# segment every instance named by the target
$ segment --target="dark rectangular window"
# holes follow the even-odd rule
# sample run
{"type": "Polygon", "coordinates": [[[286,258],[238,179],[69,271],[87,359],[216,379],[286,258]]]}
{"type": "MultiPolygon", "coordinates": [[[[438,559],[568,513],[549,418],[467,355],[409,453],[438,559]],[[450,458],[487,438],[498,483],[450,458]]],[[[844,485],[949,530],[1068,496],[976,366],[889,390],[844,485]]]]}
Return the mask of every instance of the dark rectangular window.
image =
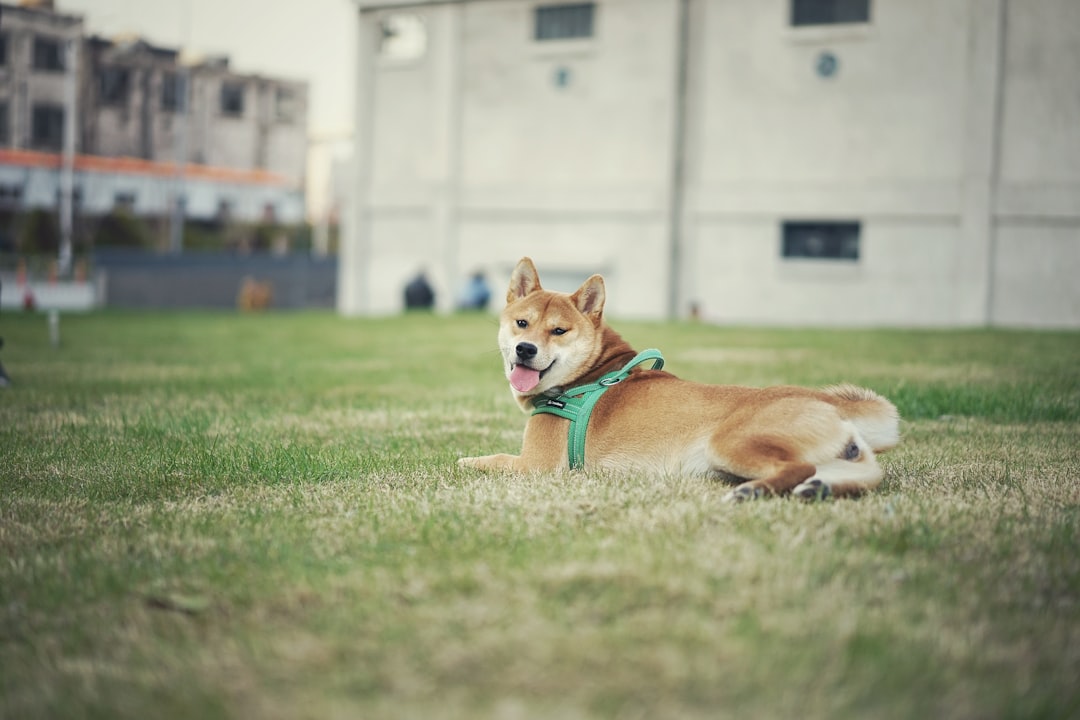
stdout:
{"type": "Polygon", "coordinates": [[[63,142],[64,112],[62,105],[38,104],[32,107],[31,144],[34,148],[49,150],[61,150],[63,142]]]}
{"type": "Polygon", "coordinates": [[[33,50],[32,65],[34,69],[53,72],[60,72],[64,70],[63,45],[61,40],[53,38],[35,37],[33,43],[33,50]]]}
{"type": "Polygon", "coordinates": [[[122,191],[114,193],[114,210],[120,210],[133,213],[136,203],[136,194],[133,192],[127,192],[122,191]]]}
{"type": "Polygon", "coordinates": [[[0,102],[0,144],[5,146],[10,144],[10,130],[9,107],[8,102],[0,102]]]}
{"type": "Polygon", "coordinates": [[[7,52],[7,34],[0,34],[0,66],[6,66],[8,61],[7,58],[8,53],[7,52]]]}
{"type": "Polygon", "coordinates": [[[832,24],[867,23],[870,19],[870,0],[791,0],[791,26],[827,25],[832,24]]]}
{"type": "Polygon", "coordinates": [[[805,258],[855,261],[859,259],[861,223],[856,221],[784,221],[782,227],[782,257],[787,258],[805,258]]]}
{"type": "Polygon", "coordinates": [[[220,102],[221,112],[224,115],[236,117],[244,116],[244,93],[245,87],[243,83],[227,82],[223,82],[221,88],[220,102]]]}
{"type": "Polygon", "coordinates": [[[535,39],[539,41],[588,38],[593,36],[594,28],[595,3],[579,3],[577,4],[547,5],[535,7],[535,39]]]}
{"type": "Polygon", "coordinates": [[[177,112],[184,111],[185,79],[181,73],[168,72],[163,75],[162,82],[161,107],[162,111],[177,112]]]}
{"type": "Polygon", "coordinates": [[[16,205],[21,202],[22,194],[22,186],[14,184],[0,184],[0,203],[7,205],[16,205]]]}
{"type": "Polygon", "coordinates": [[[110,106],[127,106],[131,74],[129,68],[115,67],[104,67],[99,74],[99,84],[100,100],[103,105],[110,106]]]}

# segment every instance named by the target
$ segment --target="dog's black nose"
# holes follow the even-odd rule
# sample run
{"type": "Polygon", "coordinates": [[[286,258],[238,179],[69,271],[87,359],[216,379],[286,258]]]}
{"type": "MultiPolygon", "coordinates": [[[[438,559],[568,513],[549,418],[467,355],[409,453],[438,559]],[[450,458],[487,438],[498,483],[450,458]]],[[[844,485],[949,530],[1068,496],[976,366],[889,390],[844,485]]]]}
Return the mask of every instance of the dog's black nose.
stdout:
{"type": "Polygon", "coordinates": [[[522,342],[517,344],[516,349],[516,353],[519,358],[526,360],[534,358],[537,354],[538,350],[536,346],[531,343],[522,342]]]}

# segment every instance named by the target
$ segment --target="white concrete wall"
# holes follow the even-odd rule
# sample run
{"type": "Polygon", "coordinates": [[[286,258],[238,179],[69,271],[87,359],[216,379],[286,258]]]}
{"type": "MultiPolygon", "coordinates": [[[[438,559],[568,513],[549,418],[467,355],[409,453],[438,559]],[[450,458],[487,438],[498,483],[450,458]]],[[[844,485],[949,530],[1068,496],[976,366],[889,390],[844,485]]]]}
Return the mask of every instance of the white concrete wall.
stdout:
{"type": "Polygon", "coordinates": [[[992,320],[999,324],[1054,327],[1080,325],[1080,202],[1080,95],[1077,91],[1077,73],[1080,68],[1080,4],[1072,0],[1013,0],[1008,6],[1001,117],[1000,179],[994,197],[996,255],[992,293],[992,320]]]}
{"type": "Polygon", "coordinates": [[[446,2],[357,0],[360,21],[357,182],[353,206],[347,213],[339,308],[345,312],[389,312],[401,307],[400,286],[422,264],[432,272],[446,308],[460,279],[477,268],[487,270],[499,297],[509,266],[525,253],[566,281],[600,271],[608,276],[612,314],[662,318],[673,290],[680,316],[696,303],[708,319],[732,323],[848,325],[1080,325],[1080,140],[1080,103],[1074,71],[1080,67],[1080,4],[1073,0],[874,0],[870,24],[792,29],[788,0],[690,0],[685,134],[685,187],[675,288],[670,287],[679,2],[675,0],[598,0],[594,39],[561,43],[532,41],[534,1],[508,0],[446,2]],[[782,259],[781,223],[786,220],[860,220],[862,227],[858,262],[782,259]],[[392,13],[415,13],[426,22],[428,50],[420,59],[394,63],[377,58],[378,22],[392,13]],[[815,65],[825,51],[840,62],[835,76],[821,77],[815,65]],[[570,79],[564,88],[553,82],[560,70],[570,79]]]}
{"type": "Polygon", "coordinates": [[[694,259],[685,301],[698,301],[706,317],[720,321],[783,324],[953,324],[979,320],[957,316],[956,265],[964,261],[949,250],[959,242],[963,196],[967,23],[964,3],[921,0],[873,3],[871,25],[790,28],[786,0],[700,4],[700,73],[692,88],[700,114],[692,146],[691,197],[694,259]],[[856,262],[781,258],[781,222],[810,219],[862,221],[860,257],[856,262]],[[822,52],[832,53],[839,62],[833,77],[819,77],[815,65],[822,52]]]}
{"type": "Polygon", "coordinates": [[[347,249],[340,279],[345,290],[339,307],[346,312],[391,312],[401,308],[401,286],[423,265],[435,282],[440,306],[450,308],[460,283],[477,268],[487,271],[493,287],[502,288],[511,265],[525,253],[566,277],[585,277],[603,267],[612,286],[625,285],[628,292],[612,292],[611,310],[624,315],[654,316],[664,307],[666,287],[655,275],[665,267],[671,152],[675,25],[675,0],[609,0],[598,8],[594,39],[538,43],[533,40],[533,2],[507,1],[410,7],[361,14],[361,32],[372,54],[357,61],[371,88],[360,104],[371,109],[358,123],[369,143],[357,153],[371,161],[359,169],[357,205],[350,217],[368,232],[362,241],[369,266],[351,265],[347,249]],[[378,24],[390,11],[420,14],[427,29],[427,50],[422,58],[401,62],[374,58],[378,24]],[[555,83],[558,72],[566,73],[566,85],[555,83]]]}

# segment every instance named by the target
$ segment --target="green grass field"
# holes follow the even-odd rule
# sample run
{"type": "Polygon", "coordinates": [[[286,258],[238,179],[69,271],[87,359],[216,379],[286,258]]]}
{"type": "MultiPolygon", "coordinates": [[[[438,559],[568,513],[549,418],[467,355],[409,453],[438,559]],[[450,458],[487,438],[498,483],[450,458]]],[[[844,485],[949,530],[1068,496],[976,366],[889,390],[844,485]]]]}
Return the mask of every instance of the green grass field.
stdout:
{"type": "Polygon", "coordinates": [[[493,318],[472,316],[349,320],[321,313],[263,315],[112,313],[63,316],[61,347],[50,347],[44,315],[2,314],[0,330],[8,344],[0,356],[15,384],[0,393],[0,718],[21,718],[1064,718],[1080,716],[1080,334],[1003,331],[836,331],[731,329],[687,324],[613,323],[637,348],[661,347],[670,370],[692,380],[751,384],[860,382],[892,398],[904,415],[902,446],[882,457],[887,476],[881,490],[860,500],[810,503],[777,498],[734,506],[722,502],[727,486],[693,478],[597,475],[489,476],[456,468],[459,455],[517,451],[524,420],[502,379],[493,318]]]}

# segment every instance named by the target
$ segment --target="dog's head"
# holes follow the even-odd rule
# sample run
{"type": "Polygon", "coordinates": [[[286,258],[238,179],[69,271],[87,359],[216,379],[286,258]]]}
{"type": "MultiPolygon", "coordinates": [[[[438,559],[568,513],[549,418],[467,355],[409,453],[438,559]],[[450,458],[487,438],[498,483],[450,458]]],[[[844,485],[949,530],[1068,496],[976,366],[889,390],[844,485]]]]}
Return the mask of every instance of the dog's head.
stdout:
{"type": "Polygon", "coordinates": [[[507,304],[500,318],[499,346],[503,356],[506,376],[514,394],[520,400],[540,394],[553,388],[565,388],[586,371],[600,354],[605,293],[602,276],[593,275],[572,295],[542,289],[534,263],[527,257],[520,260],[512,273],[507,296],[507,304]]]}

